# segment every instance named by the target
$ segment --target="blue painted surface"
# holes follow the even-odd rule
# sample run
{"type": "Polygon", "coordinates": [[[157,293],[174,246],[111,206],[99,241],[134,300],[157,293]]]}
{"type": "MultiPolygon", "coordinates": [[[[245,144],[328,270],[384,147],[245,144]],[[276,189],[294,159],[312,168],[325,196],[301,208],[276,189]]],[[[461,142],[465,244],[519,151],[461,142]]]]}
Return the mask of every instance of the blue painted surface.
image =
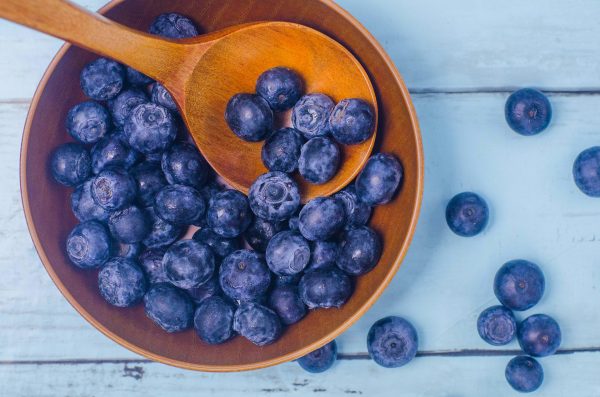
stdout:
{"type": "MultiPolygon", "coordinates": [[[[537,262],[546,273],[547,292],[539,305],[518,317],[540,312],[551,314],[562,324],[564,354],[542,360],[547,378],[538,396],[600,395],[597,369],[600,365],[600,304],[598,299],[600,202],[579,193],[571,178],[571,163],[581,150],[600,143],[600,3],[595,0],[481,2],[477,0],[444,1],[344,0],[339,2],[367,26],[390,53],[409,86],[421,122],[426,160],[426,185],[421,219],[412,245],[400,271],[380,300],[358,323],[338,339],[343,358],[330,372],[317,376],[306,374],[294,363],[244,374],[200,374],[150,363],[110,341],[81,319],[60,295],[40,265],[29,238],[21,212],[18,181],[18,151],[28,103],[44,69],[61,42],[0,21],[0,73],[8,77],[0,90],[0,157],[6,165],[0,169],[0,179],[6,183],[0,194],[0,270],[0,396],[33,396],[212,395],[217,396],[347,394],[430,396],[504,396],[513,394],[504,380],[503,368],[518,347],[516,343],[493,349],[479,339],[474,323],[480,311],[495,302],[491,286],[495,271],[508,259],[523,258],[537,262]],[[422,356],[403,369],[382,370],[364,357],[366,332],[374,321],[391,313],[408,317],[419,330],[422,356]],[[511,132],[504,121],[503,106],[510,89],[531,84],[550,91],[555,116],[550,128],[539,136],[523,137],[511,132]],[[444,222],[444,210],[446,201],[463,189],[482,193],[491,207],[491,222],[484,234],[468,240],[451,234],[444,222]]],[[[103,0],[87,0],[79,2],[94,9],[102,5],[103,0]]]]}

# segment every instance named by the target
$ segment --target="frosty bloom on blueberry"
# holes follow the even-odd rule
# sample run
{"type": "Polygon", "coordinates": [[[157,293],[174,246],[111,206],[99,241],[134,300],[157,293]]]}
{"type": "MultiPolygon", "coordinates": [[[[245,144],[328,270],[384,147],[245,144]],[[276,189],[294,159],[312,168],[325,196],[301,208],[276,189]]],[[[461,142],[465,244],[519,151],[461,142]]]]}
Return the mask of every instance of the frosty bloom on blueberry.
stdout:
{"type": "Polygon", "coordinates": [[[303,84],[299,75],[289,68],[283,67],[276,67],[263,72],[259,77],[256,86],[256,92],[266,100],[274,111],[284,111],[292,108],[301,96],[303,88],[303,84]]]}
{"type": "Polygon", "coordinates": [[[334,236],[342,228],[345,223],[345,212],[343,204],[338,200],[332,197],[317,197],[306,204],[299,213],[299,231],[305,238],[312,241],[321,240],[326,240],[334,236]]]}
{"type": "Polygon", "coordinates": [[[125,121],[133,109],[138,105],[148,102],[147,95],[140,89],[133,88],[133,89],[124,90],[115,98],[109,101],[108,103],[112,118],[113,123],[118,127],[123,127],[125,121]]]}
{"type": "Polygon", "coordinates": [[[69,110],[66,121],[66,127],[69,134],[76,140],[84,144],[95,143],[108,133],[110,126],[110,116],[107,110],[103,106],[96,102],[88,101],[76,105],[69,110]]]}
{"type": "Polygon", "coordinates": [[[80,76],[80,82],[83,92],[92,99],[103,101],[111,99],[115,97],[120,93],[124,86],[125,74],[125,68],[120,64],[112,60],[104,58],[99,58],[87,64],[83,69],[80,76]]]}
{"type": "Polygon", "coordinates": [[[131,168],[140,158],[140,154],[130,148],[121,136],[113,134],[102,139],[94,145],[91,152],[92,164],[92,170],[94,174],[97,174],[104,169],[110,167],[119,167],[127,169],[131,168]]]}
{"type": "Polygon", "coordinates": [[[300,204],[300,195],[297,184],[286,174],[281,172],[272,172],[261,175],[252,185],[248,196],[250,207],[256,216],[272,221],[280,221],[290,218],[296,211],[300,204]]]}
{"type": "Polygon", "coordinates": [[[78,144],[72,143],[66,143],[57,148],[52,155],[50,163],[50,170],[55,180],[60,183],[66,186],[76,186],[85,181],[91,173],[91,160],[90,155],[84,147],[78,144]]]}
{"type": "Polygon", "coordinates": [[[477,321],[477,329],[479,334],[483,340],[492,345],[498,346],[510,343],[515,338],[517,326],[515,318],[512,312],[504,306],[492,306],[481,313],[477,321]]]}
{"type": "Polygon", "coordinates": [[[124,169],[115,167],[101,171],[96,177],[92,179],[91,192],[93,198],[96,203],[103,208],[110,211],[119,210],[124,208],[132,203],[135,198],[137,191],[137,187],[135,181],[124,169]]]}
{"type": "Polygon", "coordinates": [[[170,333],[182,331],[190,327],[192,323],[194,311],[194,306],[189,297],[182,291],[168,284],[162,283],[151,287],[144,297],[144,306],[146,315],[165,331],[170,333]]]}
{"type": "Polygon", "coordinates": [[[163,258],[163,264],[167,277],[172,284],[183,289],[189,289],[197,287],[208,281],[213,275],[215,268],[215,259],[212,250],[206,245],[193,240],[182,240],[172,245],[166,252],[163,258]]]}
{"type": "Polygon", "coordinates": [[[207,220],[209,225],[215,233],[226,238],[233,238],[242,234],[248,227],[252,220],[252,214],[249,207],[247,197],[238,191],[230,189],[217,194],[209,206],[207,214],[207,220]]]}
{"type": "Polygon", "coordinates": [[[177,129],[174,118],[169,110],[159,105],[152,103],[144,103],[133,108],[124,125],[124,133],[130,145],[136,150],[145,154],[150,154],[165,150],[172,144],[176,137],[177,133],[177,129]]]}
{"type": "Polygon", "coordinates": [[[329,125],[331,133],[335,140],[343,144],[349,145],[361,143],[369,139],[374,132],[375,126],[375,120],[373,111],[370,104],[362,99],[352,98],[340,101],[333,110],[329,118],[329,125]]]}
{"type": "Polygon", "coordinates": [[[109,304],[119,307],[129,307],[141,300],[146,291],[147,285],[145,276],[141,269],[133,260],[119,257],[115,257],[108,261],[100,271],[98,275],[98,282],[100,294],[109,304]]]}
{"type": "Polygon", "coordinates": [[[104,225],[96,221],[89,221],[77,225],[71,232],[67,238],[66,245],[66,251],[69,258],[74,265],[80,268],[85,269],[96,268],[101,266],[107,261],[114,251],[113,243],[108,231],[104,225]]]}
{"type": "Polygon", "coordinates": [[[233,320],[235,307],[218,296],[213,296],[203,301],[196,310],[194,316],[194,327],[200,339],[210,344],[219,344],[225,342],[233,336],[233,320]]]}
{"type": "Polygon", "coordinates": [[[390,201],[398,189],[403,177],[403,170],[401,164],[394,155],[385,153],[377,153],[369,158],[365,166],[357,178],[355,184],[356,194],[360,200],[370,206],[386,204],[390,201]]]}
{"type": "Polygon", "coordinates": [[[149,33],[161,36],[166,38],[177,39],[190,38],[199,35],[199,30],[193,21],[189,18],[183,15],[176,13],[166,13],[160,15],[154,20],[149,29],[149,33]]]}
{"type": "Polygon", "coordinates": [[[317,184],[321,184],[326,182],[333,178],[339,168],[340,160],[340,151],[336,144],[326,137],[317,137],[311,139],[302,146],[298,162],[298,169],[303,178],[312,183],[317,184]]]}
{"type": "Polygon", "coordinates": [[[274,342],[282,334],[282,326],[277,314],[270,309],[257,303],[251,302],[241,303],[236,311],[234,317],[233,329],[241,335],[253,343],[258,346],[263,346],[274,342]]]}
{"type": "Polygon", "coordinates": [[[266,252],[266,261],[268,266],[272,272],[278,275],[293,275],[302,272],[307,265],[310,259],[310,248],[308,243],[298,232],[282,231],[274,236],[269,242],[266,252]]]}
{"type": "Polygon", "coordinates": [[[313,93],[303,96],[295,105],[292,112],[292,121],[294,128],[301,132],[307,140],[315,137],[328,135],[329,131],[329,117],[335,105],[332,99],[325,94],[317,93],[313,93]]]}
{"type": "Polygon", "coordinates": [[[108,223],[109,229],[114,238],[120,242],[128,244],[141,242],[150,233],[152,226],[146,212],[135,206],[130,206],[114,212],[110,215],[108,223]]]}
{"type": "Polygon", "coordinates": [[[225,294],[232,299],[244,301],[255,300],[264,295],[269,287],[271,280],[271,276],[263,256],[251,250],[242,249],[234,252],[226,257],[220,266],[219,275],[220,286],[225,294]]]}
{"type": "Polygon", "coordinates": [[[300,156],[301,150],[304,140],[298,131],[292,128],[284,128],[274,132],[265,142],[262,149],[261,157],[264,164],[270,171],[293,172],[298,166],[298,160],[300,156]]]}
{"type": "Polygon", "coordinates": [[[368,351],[372,359],[378,364],[384,367],[391,368],[400,367],[407,364],[416,356],[418,345],[418,336],[416,331],[410,322],[403,318],[395,316],[390,316],[379,320],[372,325],[367,337],[367,345],[368,351]]]}

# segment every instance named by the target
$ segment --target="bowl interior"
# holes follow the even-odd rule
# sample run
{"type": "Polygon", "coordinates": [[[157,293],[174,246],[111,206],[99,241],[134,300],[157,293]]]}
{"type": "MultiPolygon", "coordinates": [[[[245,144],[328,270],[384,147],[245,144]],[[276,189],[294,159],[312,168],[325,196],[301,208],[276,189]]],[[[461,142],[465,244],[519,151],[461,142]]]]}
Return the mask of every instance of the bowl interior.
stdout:
{"type": "Polygon", "coordinates": [[[370,224],[382,236],[384,247],[380,262],[373,271],[357,279],[353,296],[343,308],[314,311],[298,324],[288,327],[283,336],[274,344],[258,348],[239,336],[220,346],[212,346],[202,343],[191,330],[176,334],[167,334],[146,318],[141,305],[128,309],[117,309],[104,302],[97,290],[97,272],[79,270],[70,265],[64,251],[65,238],[77,222],[70,209],[70,191],[53,182],[47,168],[50,153],[56,146],[69,140],[63,123],[69,107],[85,99],[80,89],[78,76],[82,67],[97,56],[74,46],[63,48],[48,70],[33,101],[24,134],[21,158],[21,180],[24,209],[33,240],[44,265],[61,291],[73,306],[92,324],[115,341],[136,352],[158,361],[190,369],[213,371],[232,371],[264,367],[297,358],[330,341],[357,320],[374,302],[393,277],[407,249],[416,225],[422,194],[423,163],[421,143],[416,118],[408,93],[393,65],[372,37],[350,16],[329,0],[241,0],[198,2],[183,0],[163,1],[127,0],[114,2],[102,10],[109,18],[144,31],[155,16],[165,12],[181,12],[195,20],[203,32],[214,31],[231,25],[253,21],[280,20],[301,23],[326,33],[352,51],[368,72],[376,92],[379,109],[378,139],[374,150],[394,153],[403,163],[405,174],[402,190],[392,202],[375,210],[370,224]]]}

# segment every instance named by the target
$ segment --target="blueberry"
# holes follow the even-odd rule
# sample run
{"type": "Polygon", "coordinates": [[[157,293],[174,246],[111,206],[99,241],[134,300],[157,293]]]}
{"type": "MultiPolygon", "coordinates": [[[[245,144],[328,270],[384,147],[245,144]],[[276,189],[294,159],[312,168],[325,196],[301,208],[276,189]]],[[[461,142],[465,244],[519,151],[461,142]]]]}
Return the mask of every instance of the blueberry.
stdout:
{"type": "Polygon", "coordinates": [[[91,152],[92,166],[92,171],[96,174],[108,167],[121,167],[127,169],[131,168],[140,158],[140,154],[131,149],[127,143],[119,135],[112,135],[104,138],[94,145],[91,152]]]}
{"type": "Polygon", "coordinates": [[[298,363],[305,371],[312,373],[320,373],[329,369],[335,362],[337,358],[337,344],[335,339],[322,347],[298,359],[298,363]]]}
{"type": "Polygon", "coordinates": [[[336,175],[340,162],[340,151],[336,144],[326,137],[317,137],[311,139],[302,146],[300,156],[298,160],[298,168],[299,172],[305,180],[315,184],[322,184],[328,181],[336,175]]]}
{"type": "Polygon", "coordinates": [[[600,146],[590,147],[579,154],[576,159],[573,166],[573,177],[578,188],[585,194],[592,197],[600,197],[600,146]]]}
{"type": "MultiPolygon", "coordinates": [[[[221,185],[215,180],[209,182],[200,189],[201,194],[205,200],[208,206],[213,202],[216,195],[222,192],[227,189],[221,185]]],[[[209,166],[209,178],[212,171],[212,170],[209,166]]]]}
{"type": "Polygon", "coordinates": [[[210,205],[207,214],[207,220],[209,225],[215,233],[223,237],[230,238],[236,237],[244,232],[252,221],[252,214],[249,207],[247,197],[239,191],[230,189],[220,193],[215,196],[213,201],[210,205]]]}
{"type": "Polygon", "coordinates": [[[283,324],[290,325],[300,321],[307,313],[306,307],[299,296],[297,287],[289,284],[287,285],[282,285],[275,288],[271,293],[269,299],[269,306],[277,313],[283,324]]]}
{"type": "Polygon", "coordinates": [[[174,224],[167,222],[157,215],[154,207],[147,208],[148,217],[150,221],[151,227],[150,232],[142,242],[146,247],[152,249],[165,247],[170,245],[179,239],[186,229],[185,225],[174,224]]]}
{"type": "Polygon", "coordinates": [[[270,273],[263,256],[253,251],[244,249],[236,251],[224,258],[219,271],[219,279],[220,285],[225,294],[232,299],[244,301],[254,300],[264,295],[269,287],[271,279],[270,273]]]}
{"type": "Polygon", "coordinates": [[[310,309],[317,308],[330,308],[334,307],[339,308],[349,299],[352,293],[352,284],[348,275],[336,267],[330,267],[332,268],[320,269],[305,273],[299,284],[299,293],[302,300],[310,309]]]}
{"type": "Polygon", "coordinates": [[[371,137],[374,133],[375,121],[375,117],[371,105],[362,99],[351,98],[349,99],[344,99],[337,104],[331,114],[329,120],[330,131],[335,140],[343,144],[350,145],[362,143],[371,137]]]}
{"type": "Polygon", "coordinates": [[[135,198],[137,191],[135,180],[123,169],[114,167],[106,169],[100,172],[97,176],[92,179],[91,191],[94,201],[103,208],[111,211],[123,209],[132,203],[135,198]]]}
{"type": "Polygon", "coordinates": [[[241,248],[240,240],[236,238],[226,238],[219,235],[209,228],[202,228],[193,234],[193,239],[197,241],[205,244],[211,247],[211,248],[216,255],[222,258],[241,248]]]}
{"type": "Polygon", "coordinates": [[[109,229],[117,241],[129,244],[141,242],[150,233],[152,226],[151,222],[146,213],[135,206],[130,206],[120,210],[116,211],[111,214],[108,223],[109,229]]]}
{"type": "Polygon", "coordinates": [[[382,248],[381,240],[377,233],[367,226],[358,226],[349,229],[344,232],[339,245],[339,254],[337,258],[337,265],[348,274],[357,276],[365,274],[374,268],[380,259],[382,248]]]}
{"type": "Polygon", "coordinates": [[[66,245],[67,254],[71,262],[78,267],[82,269],[98,268],[104,264],[111,256],[114,250],[113,243],[106,227],[102,224],[96,221],[88,221],[78,225],[72,230],[67,238],[66,245]]]}
{"type": "Polygon", "coordinates": [[[499,346],[508,344],[514,339],[516,332],[517,326],[515,318],[511,310],[503,306],[498,305],[490,307],[483,311],[478,318],[477,323],[477,329],[480,336],[484,341],[492,345],[499,346]]]}
{"type": "Polygon", "coordinates": [[[326,95],[319,93],[312,93],[304,96],[295,104],[292,113],[292,123],[294,127],[303,134],[306,139],[310,139],[315,137],[328,135],[329,131],[329,118],[334,108],[335,104],[331,98],[326,95]]]}
{"type": "Polygon", "coordinates": [[[418,336],[416,331],[412,324],[402,317],[394,316],[390,316],[381,319],[375,322],[370,329],[367,338],[367,345],[368,351],[372,359],[378,364],[387,368],[393,368],[400,367],[408,363],[416,356],[418,345],[418,336]]]}
{"type": "Polygon", "coordinates": [[[204,300],[196,310],[194,317],[194,325],[197,335],[205,342],[211,344],[220,344],[226,341],[234,335],[233,328],[234,307],[219,296],[214,296],[204,300]]]}
{"type": "Polygon", "coordinates": [[[166,252],[163,258],[163,263],[167,277],[173,285],[183,289],[189,289],[197,287],[208,281],[214,273],[215,269],[215,257],[210,247],[205,244],[192,240],[182,240],[172,245],[166,252]]]}
{"type": "Polygon", "coordinates": [[[256,92],[266,100],[274,111],[284,111],[292,108],[302,95],[303,87],[303,83],[299,75],[294,71],[285,67],[276,67],[263,72],[259,77],[256,86],[256,92]]]}
{"type": "Polygon", "coordinates": [[[131,174],[134,178],[137,185],[138,194],[137,201],[144,207],[152,206],[154,202],[156,194],[164,187],[168,184],[168,183],[161,169],[159,164],[147,161],[145,161],[137,165],[131,169],[131,174]]]}
{"type": "Polygon", "coordinates": [[[113,123],[119,127],[123,127],[127,118],[133,109],[138,105],[148,102],[148,99],[145,93],[139,89],[134,88],[122,91],[120,94],[113,99],[109,100],[108,104],[112,117],[113,123]]]}
{"type": "Polygon", "coordinates": [[[300,204],[300,193],[297,185],[287,174],[280,172],[269,172],[258,177],[251,187],[248,195],[250,206],[255,215],[261,218],[272,221],[281,221],[290,218],[296,211],[300,204]]]}
{"type": "Polygon", "coordinates": [[[196,147],[188,143],[183,142],[174,144],[174,145],[164,152],[161,162],[161,167],[168,182],[172,184],[178,184],[187,185],[199,189],[206,183],[210,173],[210,167],[206,161],[201,155],[196,147]]]}
{"type": "Polygon", "coordinates": [[[152,285],[144,297],[144,307],[147,316],[164,330],[170,333],[181,331],[190,327],[192,323],[194,311],[194,305],[185,293],[168,284],[163,283],[152,285]]]}
{"type": "Polygon", "coordinates": [[[505,114],[506,120],[511,129],[520,134],[525,136],[536,135],[548,127],[552,117],[552,107],[547,97],[541,92],[537,90],[529,88],[525,88],[516,91],[508,97],[505,107],[505,114]]]}
{"type": "Polygon", "coordinates": [[[456,234],[463,237],[471,237],[481,233],[488,223],[489,217],[489,210],[486,201],[480,196],[472,192],[464,192],[456,195],[448,202],[446,209],[446,220],[449,227],[456,234]]]}
{"type": "Polygon", "coordinates": [[[288,228],[293,231],[299,231],[299,217],[296,216],[291,218],[288,221],[288,228]]]}
{"type": "Polygon", "coordinates": [[[163,151],[171,145],[177,136],[177,126],[173,117],[170,111],[164,107],[153,103],[144,103],[133,108],[124,125],[124,132],[130,145],[135,149],[145,154],[149,154],[163,151]]]}
{"type": "Polygon", "coordinates": [[[512,310],[521,311],[527,310],[531,308],[539,302],[543,295],[545,287],[545,278],[540,268],[534,263],[524,260],[513,260],[504,264],[497,272],[494,281],[494,292],[499,301],[505,306],[512,310]]]}
{"type": "Polygon", "coordinates": [[[282,332],[282,325],[276,313],[269,309],[259,304],[252,302],[241,303],[237,309],[234,316],[233,329],[241,335],[253,343],[258,346],[268,345],[278,339],[282,332]]]}
{"type": "Polygon", "coordinates": [[[544,376],[543,369],[539,362],[532,357],[524,356],[517,356],[510,360],[505,371],[505,376],[511,387],[517,391],[525,393],[533,392],[539,388],[543,382],[544,376]]]}
{"type": "Polygon", "coordinates": [[[264,166],[271,171],[279,171],[289,173],[293,172],[298,166],[298,160],[300,156],[301,150],[304,140],[298,131],[292,128],[283,128],[276,131],[266,139],[265,143],[262,148],[261,156],[264,166]]]}
{"type": "Polygon", "coordinates": [[[273,114],[266,100],[257,95],[251,94],[236,94],[228,102],[225,114],[225,119],[231,130],[240,138],[246,141],[255,142],[263,140],[272,130],[273,124],[273,114]]]}
{"type": "Polygon", "coordinates": [[[162,260],[164,255],[164,251],[157,249],[148,249],[141,254],[139,258],[139,262],[141,267],[144,271],[150,284],[164,283],[169,281],[166,274],[162,260]]]}
{"type": "Polygon", "coordinates": [[[197,222],[204,216],[206,209],[206,205],[202,197],[197,190],[191,187],[182,185],[167,185],[157,193],[155,199],[155,211],[158,216],[167,222],[175,224],[182,224],[189,225],[197,222]]]}
{"type": "Polygon", "coordinates": [[[131,86],[138,87],[144,87],[148,85],[154,81],[151,78],[140,72],[128,66],[126,68],[126,74],[127,80],[131,86]]]}
{"type": "Polygon", "coordinates": [[[345,225],[345,210],[341,201],[332,197],[317,197],[308,202],[301,210],[299,216],[299,230],[305,238],[312,241],[319,240],[326,240],[331,238],[345,225]]]}
{"type": "Polygon", "coordinates": [[[104,58],[99,58],[87,64],[83,69],[80,75],[80,84],[84,94],[94,100],[105,101],[114,98],[120,93],[124,86],[125,74],[125,68],[120,64],[112,60],[104,58]]]}
{"type": "Polygon", "coordinates": [[[84,182],[91,175],[91,157],[87,150],[81,145],[74,143],[67,143],[58,147],[52,154],[50,164],[50,168],[53,178],[58,182],[66,186],[74,187],[84,182]]]}
{"type": "Polygon", "coordinates": [[[339,253],[339,247],[337,243],[328,241],[315,241],[311,243],[311,255],[309,263],[305,270],[309,271],[328,268],[336,265],[336,263],[339,253]]]}
{"type": "Polygon", "coordinates": [[[285,228],[285,223],[277,221],[269,221],[259,217],[254,217],[252,222],[245,232],[244,235],[246,241],[255,251],[265,252],[269,242],[274,236],[285,228]]]}
{"type": "Polygon", "coordinates": [[[151,94],[151,100],[155,103],[164,107],[174,112],[178,112],[177,105],[171,95],[163,85],[157,82],[152,85],[151,94]]]}
{"type": "Polygon", "coordinates": [[[369,158],[365,166],[357,178],[355,183],[356,193],[360,201],[370,206],[386,204],[392,199],[398,188],[403,178],[403,171],[402,166],[395,156],[387,153],[377,153],[369,158]]]}
{"type": "Polygon", "coordinates": [[[266,253],[266,261],[268,266],[271,271],[278,275],[293,275],[302,272],[307,265],[310,259],[310,248],[308,243],[299,232],[283,231],[277,234],[269,241],[266,253]]]}
{"type": "Polygon", "coordinates": [[[145,247],[140,243],[132,243],[130,244],[119,244],[119,250],[117,256],[129,259],[137,260],[145,247]]]}
{"type": "Polygon", "coordinates": [[[517,339],[522,350],[527,354],[536,357],[544,357],[554,354],[558,349],[561,343],[561,330],[557,322],[549,316],[542,314],[535,314],[525,319],[519,324],[517,332],[517,339]]]}
{"type": "Polygon", "coordinates": [[[346,217],[346,226],[355,226],[366,225],[372,213],[372,208],[368,205],[359,200],[358,196],[356,193],[356,189],[354,185],[350,185],[333,196],[340,200],[344,205],[346,217]]]}
{"type": "Polygon", "coordinates": [[[167,38],[176,39],[191,38],[199,35],[198,29],[194,22],[186,16],[176,13],[166,13],[158,16],[152,23],[149,29],[149,33],[167,38]]]}
{"type": "Polygon", "coordinates": [[[66,128],[69,134],[76,140],[85,144],[95,143],[108,134],[110,129],[110,116],[107,110],[101,105],[92,101],[88,101],[77,104],[69,110],[66,120],[66,128]]]}
{"type": "Polygon", "coordinates": [[[109,304],[119,307],[128,307],[133,305],[142,299],[147,289],[147,284],[145,276],[143,272],[134,260],[120,257],[115,257],[106,262],[98,275],[98,282],[100,294],[109,304]]]}
{"type": "Polygon", "coordinates": [[[71,196],[71,207],[73,212],[79,221],[83,222],[91,220],[97,220],[103,222],[107,222],[111,211],[106,210],[97,204],[93,199],[91,193],[91,179],[76,187],[71,196]]]}
{"type": "Polygon", "coordinates": [[[196,304],[200,304],[205,300],[210,297],[220,295],[222,291],[220,287],[217,273],[206,282],[197,287],[193,288],[187,290],[187,293],[196,304]]]}

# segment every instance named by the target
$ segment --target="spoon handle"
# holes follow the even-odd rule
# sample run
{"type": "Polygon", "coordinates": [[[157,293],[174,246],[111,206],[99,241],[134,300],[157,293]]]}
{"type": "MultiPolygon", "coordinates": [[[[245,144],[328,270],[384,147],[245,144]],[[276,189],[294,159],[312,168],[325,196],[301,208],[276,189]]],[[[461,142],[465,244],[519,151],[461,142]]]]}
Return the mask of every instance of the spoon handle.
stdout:
{"type": "Polygon", "coordinates": [[[65,40],[79,46],[126,64],[144,73],[155,80],[164,81],[172,77],[174,71],[183,61],[187,53],[186,45],[179,44],[158,38],[129,28],[112,21],[99,14],[91,12],[67,0],[0,0],[0,17],[65,40]]]}

